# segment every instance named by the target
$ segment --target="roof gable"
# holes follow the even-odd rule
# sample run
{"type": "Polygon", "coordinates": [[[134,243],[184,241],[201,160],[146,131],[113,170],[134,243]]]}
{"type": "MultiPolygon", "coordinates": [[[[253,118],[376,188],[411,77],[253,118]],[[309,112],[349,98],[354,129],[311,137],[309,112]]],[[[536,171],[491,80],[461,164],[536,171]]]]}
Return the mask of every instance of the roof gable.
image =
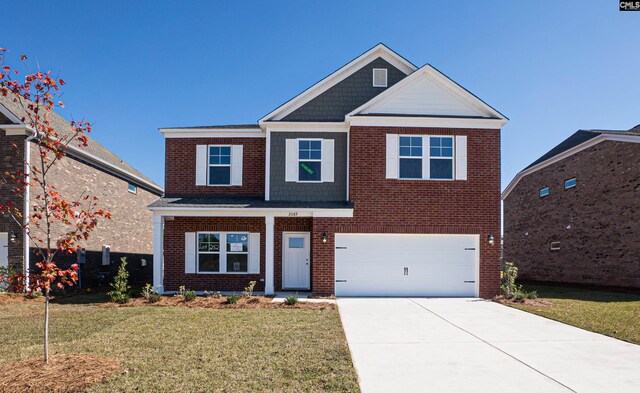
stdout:
{"type": "Polygon", "coordinates": [[[352,116],[365,115],[399,115],[457,117],[499,119],[506,119],[506,117],[477,97],[431,66],[427,64],[394,86],[348,114],[352,116]]]}
{"type": "Polygon", "coordinates": [[[377,58],[381,58],[406,75],[410,74],[417,69],[417,67],[384,45],[380,43],[348,63],[339,69],[277,108],[258,121],[261,123],[267,121],[279,121],[331,88],[377,58]]]}

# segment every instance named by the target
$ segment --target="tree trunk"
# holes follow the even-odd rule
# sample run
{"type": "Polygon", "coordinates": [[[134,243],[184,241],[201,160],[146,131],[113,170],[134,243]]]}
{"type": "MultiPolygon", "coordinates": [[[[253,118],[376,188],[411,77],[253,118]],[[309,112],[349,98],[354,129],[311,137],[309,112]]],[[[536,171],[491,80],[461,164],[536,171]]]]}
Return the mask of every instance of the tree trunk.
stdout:
{"type": "Polygon", "coordinates": [[[45,363],[48,363],[49,358],[48,345],[48,336],[49,314],[49,289],[46,289],[45,294],[45,302],[44,325],[44,359],[45,363]]]}

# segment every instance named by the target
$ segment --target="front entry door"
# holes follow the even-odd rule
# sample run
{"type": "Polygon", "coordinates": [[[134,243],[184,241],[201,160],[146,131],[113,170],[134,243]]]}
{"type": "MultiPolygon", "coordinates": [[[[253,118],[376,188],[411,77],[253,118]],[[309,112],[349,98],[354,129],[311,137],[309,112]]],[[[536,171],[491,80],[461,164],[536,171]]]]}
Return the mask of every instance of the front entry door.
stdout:
{"type": "Polygon", "coordinates": [[[310,289],[310,234],[306,232],[300,233],[283,233],[283,288],[288,289],[310,289]]]}
{"type": "Polygon", "coordinates": [[[8,265],[8,234],[5,232],[1,233],[0,234],[0,267],[7,267],[8,265]]]}

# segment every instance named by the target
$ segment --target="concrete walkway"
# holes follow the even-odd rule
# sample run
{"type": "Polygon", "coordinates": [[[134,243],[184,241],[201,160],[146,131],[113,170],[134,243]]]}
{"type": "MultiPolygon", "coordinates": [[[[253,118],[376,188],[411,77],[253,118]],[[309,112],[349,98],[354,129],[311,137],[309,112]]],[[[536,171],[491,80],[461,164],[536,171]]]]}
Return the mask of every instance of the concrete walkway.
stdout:
{"type": "Polygon", "coordinates": [[[640,347],[494,303],[476,299],[342,298],[337,300],[341,318],[363,392],[546,392],[640,392],[640,347]]]}

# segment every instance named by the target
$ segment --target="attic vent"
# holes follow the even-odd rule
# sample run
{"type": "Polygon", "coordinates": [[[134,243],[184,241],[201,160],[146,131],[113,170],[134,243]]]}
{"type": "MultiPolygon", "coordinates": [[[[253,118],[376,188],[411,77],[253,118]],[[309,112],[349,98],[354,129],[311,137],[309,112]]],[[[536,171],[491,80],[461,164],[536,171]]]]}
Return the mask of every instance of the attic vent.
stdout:
{"type": "Polygon", "coordinates": [[[373,87],[387,87],[387,69],[383,69],[375,68],[373,70],[373,87]]]}

